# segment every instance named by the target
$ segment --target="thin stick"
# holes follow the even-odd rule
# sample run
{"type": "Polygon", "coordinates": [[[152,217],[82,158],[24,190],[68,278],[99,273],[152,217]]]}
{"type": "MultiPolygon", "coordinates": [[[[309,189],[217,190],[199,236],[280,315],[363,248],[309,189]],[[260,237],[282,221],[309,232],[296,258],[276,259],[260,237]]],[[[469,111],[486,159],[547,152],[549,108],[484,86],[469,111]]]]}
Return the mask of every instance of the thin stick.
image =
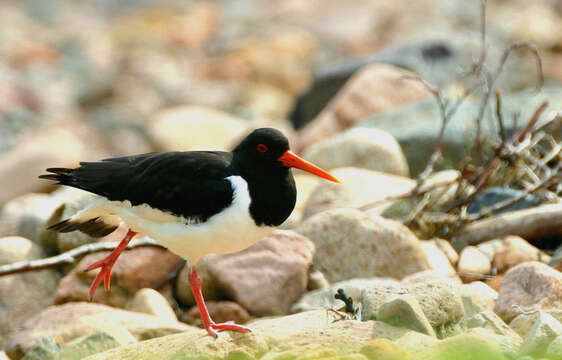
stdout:
{"type": "MultiPolygon", "coordinates": [[[[91,253],[102,251],[107,251],[115,249],[119,243],[117,242],[103,242],[99,243],[86,244],[71,250],[52,257],[34,260],[27,260],[0,266],[0,276],[21,273],[66,265],[75,263],[78,257],[91,253]]],[[[162,247],[162,246],[147,238],[137,240],[133,240],[127,247],[127,249],[131,249],[142,246],[149,246],[162,247]]]]}

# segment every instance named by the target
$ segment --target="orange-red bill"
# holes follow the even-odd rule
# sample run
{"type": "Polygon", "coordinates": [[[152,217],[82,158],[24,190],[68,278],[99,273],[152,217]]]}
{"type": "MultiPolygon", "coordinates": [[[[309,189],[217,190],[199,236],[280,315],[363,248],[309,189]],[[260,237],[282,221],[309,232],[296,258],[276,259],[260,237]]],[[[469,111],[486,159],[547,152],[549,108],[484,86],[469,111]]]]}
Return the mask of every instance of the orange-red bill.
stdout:
{"type": "Polygon", "coordinates": [[[299,169],[310,173],[323,178],[334,182],[339,183],[339,180],[334,177],[327,172],[313,164],[301,158],[292,152],[288,150],[277,160],[283,163],[287,167],[291,167],[299,169]]]}

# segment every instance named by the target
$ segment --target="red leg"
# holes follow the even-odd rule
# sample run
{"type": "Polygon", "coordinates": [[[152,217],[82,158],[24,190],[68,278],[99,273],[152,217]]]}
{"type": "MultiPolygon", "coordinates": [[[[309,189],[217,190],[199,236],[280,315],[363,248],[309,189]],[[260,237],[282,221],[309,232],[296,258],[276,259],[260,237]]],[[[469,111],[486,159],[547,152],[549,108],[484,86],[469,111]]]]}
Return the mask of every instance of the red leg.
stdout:
{"type": "Polygon", "coordinates": [[[137,233],[129,229],[129,230],[125,236],[118,245],[107,257],[88,266],[85,271],[90,271],[97,268],[101,268],[99,272],[92,283],[89,292],[89,300],[92,300],[97,289],[102,280],[104,280],[104,288],[106,292],[109,291],[110,287],[111,271],[113,266],[117,259],[120,255],[125,249],[130,241],[137,233]]]}
{"type": "Polygon", "coordinates": [[[210,335],[216,338],[219,332],[226,330],[241,332],[246,333],[252,330],[248,328],[231,322],[217,324],[212,320],[206,307],[201,288],[202,282],[197,273],[195,266],[192,266],[189,271],[188,278],[203,322],[205,328],[210,335]]]}

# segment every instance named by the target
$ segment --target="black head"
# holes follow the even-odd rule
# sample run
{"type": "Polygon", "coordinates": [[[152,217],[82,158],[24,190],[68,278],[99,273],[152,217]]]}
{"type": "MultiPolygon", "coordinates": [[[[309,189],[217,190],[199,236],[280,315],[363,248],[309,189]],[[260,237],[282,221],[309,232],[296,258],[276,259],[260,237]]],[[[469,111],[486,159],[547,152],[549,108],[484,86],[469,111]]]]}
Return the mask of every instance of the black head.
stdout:
{"type": "Polygon", "coordinates": [[[323,170],[292,153],[289,149],[289,144],[287,138],[278,130],[271,128],[261,128],[254,131],[243,140],[233,151],[235,164],[244,174],[256,177],[271,175],[282,175],[288,173],[288,169],[292,167],[300,169],[332,181],[338,182],[339,181],[323,170]]]}
{"type": "Polygon", "coordinates": [[[255,130],[242,141],[232,152],[243,167],[250,167],[260,172],[267,171],[279,172],[289,170],[279,159],[283,154],[289,150],[289,144],[287,138],[278,130],[271,128],[261,128],[255,130]]]}

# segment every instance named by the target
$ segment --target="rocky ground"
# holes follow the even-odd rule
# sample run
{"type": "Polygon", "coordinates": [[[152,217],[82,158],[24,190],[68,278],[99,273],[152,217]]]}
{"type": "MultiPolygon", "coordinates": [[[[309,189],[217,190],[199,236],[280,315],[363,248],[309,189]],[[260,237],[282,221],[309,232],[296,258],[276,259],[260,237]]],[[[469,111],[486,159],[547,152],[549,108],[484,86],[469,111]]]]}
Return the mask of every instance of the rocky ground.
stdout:
{"type": "MultiPolygon", "coordinates": [[[[447,109],[473,85],[474,64],[482,55],[480,2],[427,0],[386,2],[374,0],[272,1],[162,1],[158,9],[142,1],[53,2],[32,0],[0,3],[0,242],[0,265],[54,256],[99,240],[79,233],[55,234],[44,228],[78,209],[84,194],[71,189],[57,189],[36,178],[49,166],[68,166],[113,155],[172,150],[230,149],[255,127],[274,126],[287,134],[294,150],[342,180],[339,185],[296,172],[298,195],[295,211],[281,228],[241,253],[206,256],[197,266],[211,314],[216,321],[235,320],[252,328],[252,334],[221,333],[216,341],[199,328],[199,315],[187,281],[187,267],[179,257],[160,247],[142,246],[124,252],[114,267],[111,292],[97,291],[94,302],[87,302],[87,291],[95,274],[82,271],[108,252],[92,252],[60,267],[0,276],[0,359],[277,359],[518,359],[562,360],[562,203],[560,199],[560,114],[562,107],[562,3],[558,1],[488,1],[485,56],[480,68],[497,75],[504,50],[514,41],[531,41],[540,52],[544,84],[539,92],[535,56],[524,49],[514,51],[491,86],[501,94],[504,132],[511,138],[533,117],[539,125],[548,120],[559,129],[538,131],[505,146],[509,150],[550,141],[537,169],[548,169],[546,176],[536,170],[516,171],[520,158],[497,151],[505,177],[495,174],[476,198],[466,194],[479,186],[477,181],[461,186],[478,169],[460,165],[473,158],[475,119],[482,118],[481,136],[490,144],[498,143],[497,101],[481,106],[486,91],[481,82],[456,109],[441,137],[442,158],[428,176],[423,172],[434,150],[443,119],[438,99],[448,99],[447,109]],[[464,223],[455,223],[465,214],[476,214],[507,199],[515,199],[510,206],[464,223]],[[458,212],[435,212],[469,196],[458,212]],[[525,191],[544,175],[549,179],[534,191],[525,191]],[[417,73],[427,84],[412,78],[417,73]]],[[[119,241],[127,229],[121,228],[100,241],[119,241]]]]}

